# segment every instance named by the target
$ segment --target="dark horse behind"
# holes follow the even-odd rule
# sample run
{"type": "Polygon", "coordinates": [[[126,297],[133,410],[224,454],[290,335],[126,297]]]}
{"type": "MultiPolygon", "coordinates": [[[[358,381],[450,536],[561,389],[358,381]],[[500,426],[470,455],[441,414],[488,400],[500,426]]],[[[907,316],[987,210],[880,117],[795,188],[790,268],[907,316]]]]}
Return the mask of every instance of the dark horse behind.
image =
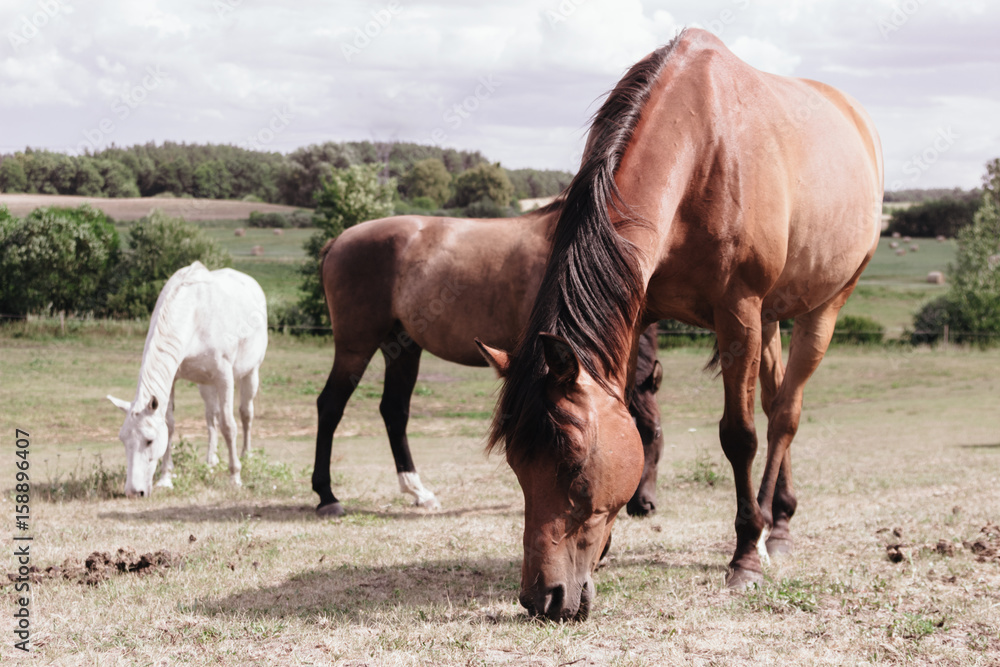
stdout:
{"type": "MultiPolygon", "coordinates": [[[[432,509],[440,507],[435,495],[422,484],[412,458],[406,431],[411,398],[418,375],[421,353],[425,349],[445,360],[474,367],[487,365],[473,342],[476,337],[500,347],[513,346],[524,327],[543,274],[561,201],[520,218],[488,220],[414,216],[402,216],[371,221],[350,228],[323,248],[320,270],[334,334],[335,354],[332,370],[317,403],[319,416],[312,487],[321,498],[317,511],[321,516],[338,516],[345,511],[331,489],[330,465],[333,436],[348,401],[374,354],[380,350],[385,362],[385,382],[380,406],[402,491],[413,496],[417,505],[432,509]]],[[[656,394],[662,373],[656,357],[657,336],[655,323],[639,338],[636,385],[628,407],[641,435],[645,462],[642,478],[630,492],[628,510],[631,515],[645,515],[655,510],[656,475],[662,444],[656,394]]]]}

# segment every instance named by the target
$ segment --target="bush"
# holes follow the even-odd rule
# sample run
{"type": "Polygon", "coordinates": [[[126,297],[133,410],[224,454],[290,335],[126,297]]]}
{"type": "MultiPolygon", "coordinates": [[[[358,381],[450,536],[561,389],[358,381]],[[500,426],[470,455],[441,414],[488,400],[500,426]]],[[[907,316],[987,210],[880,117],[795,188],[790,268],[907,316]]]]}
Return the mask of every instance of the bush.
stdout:
{"type": "Polygon", "coordinates": [[[502,206],[495,203],[492,199],[484,198],[465,207],[463,211],[464,216],[470,218],[498,218],[511,217],[517,214],[510,206],[502,206]]]}
{"type": "Polygon", "coordinates": [[[0,206],[0,312],[20,316],[31,313],[58,312],[90,312],[99,308],[120,257],[120,239],[112,223],[105,214],[86,205],[74,209],[49,207],[36,209],[23,219],[13,218],[5,206],[0,206]]]}
{"type": "Polygon", "coordinates": [[[128,245],[106,300],[105,314],[129,317],[147,317],[152,312],[157,298],[165,283],[174,272],[198,260],[211,270],[232,265],[231,257],[199,228],[179,218],[172,218],[157,209],[151,215],[138,221],[130,227],[128,245]]]}
{"type": "Polygon", "coordinates": [[[883,325],[871,318],[864,316],[844,315],[838,319],[832,341],[838,344],[879,344],[883,342],[885,329],[883,325]]]}
{"type": "Polygon", "coordinates": [[[260,228],[284,228],[289,226],[289,222],[284,214],[277,212],[271,212],[263,213],[256,211],[249,213],[248,226],[260,228]]]}
{"type": "Polygon", "coordinates": [[[431,211],[439,208],[439,204],[433,199],[429,197],[420,196],[418,197],[414,197],[411,201],[412,206],[417,209],[431,211]]]}
{"type": "Polygon", "coordinates": [[[486,199],[492,200],[497,206],[504,207],[509,205],[514,194],[514,188],[505,171],[499,164],[482,163],[461,173],[454,180],[455,194],[451,205],[462,207],[467,207],[471,204],[486,199]]]}
{"type": "Polygon", "coordinates": [[[887,234],[897,233],[914,237],[933,238],[938,236],[953,237],[964,227],[970,225],[979,206],[979,201],[975,199],[970,200],[946,198],[927,202],[894,211],[886,231],[887,234]]]}
{"type": "Polygon", "coordinates": [[[298,209],[285,216],[289,226],[295,228],[307,228],[313,226],[313,222],[312,213],[303,209],[298,209]]]}
{"type": "Polygon", "coordinates": [[[957,319],[958,314],[948,295],[944,295],[933,300],[924,305],[914,316],[914,331],[910,333],[910,341],[914,344],[933,344],[942,338],[945,326],[951,326],[953,321],[957,319]]]}

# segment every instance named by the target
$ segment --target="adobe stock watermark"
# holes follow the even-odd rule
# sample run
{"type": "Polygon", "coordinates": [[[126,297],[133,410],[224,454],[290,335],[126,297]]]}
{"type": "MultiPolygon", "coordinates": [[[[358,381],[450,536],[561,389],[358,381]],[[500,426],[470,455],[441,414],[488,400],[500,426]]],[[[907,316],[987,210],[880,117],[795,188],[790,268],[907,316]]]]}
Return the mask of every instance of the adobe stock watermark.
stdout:
{"type": "Polygon", "coordinates": [[[361,26],[354,26],[353,31],[353,39],[349,42],[341,42],[341,51],[345,59],[349,63],[365,49],[390,25],[394,18],[402,12],[403,8],[397,0],[390,0],[384,7],[371,12],[372,19],[361,26]]]}
{"type": "Polygon", "coordinates": [[[901,29],[920,9],[925,4],[926,0],[904,0],[894,5],[892,10],[889,14],[882,16],[877,19],[876,24],[884,40],[888,40],[891,34],[901,29]]]}
{"type": "MultiPolygon", "coordinates": [[[[442,114],[442,119],[451,130],[456,130],[480,108],[482,103],[490,99],[502,83],[496,79],[494,75],[479,76],[478,83],[472,94],[466,97],[460,102],[454,104],[442,114]]],[[[435,144],[440,145],[448,139],[448,134],[444,127],[437,127],[430,134],[430,140],[435,144]]]]}
{"type": "Polygon", "coordinates": [[[238,145],[246,150],[265,151],[267,145],[273,142],[290,124],[295,117],[293,112],[294,106],[294,100],[290,100],[280,108],[274,108],[268,121],[254,133],[248,136],[238,145]]]}
{"type": "Polygon", "coordinates": [[[57,17],[63,14],[68,6],[60,0],[38,0],[37,4],[38,10],[28,14],[22,14],[19,18],[17,27],[8,32],[8,41],[16,52],[25,46],[40,33],[42,29],[57,17]]]}
{"type": "Polygon", "coordinates": [[[146,66],[145,75],[134,87],[131,83],[126,84],[126,91],[112,102],[110,109],[112,115],[102,118],[94,128],[83,130],[84,141],[80,142],[76,148],[78,154],[83,154],[89,151],[93,152],[99,149],[106,140],[114,133],[121,123],[128,119],[136,109],[144,103],[150,94],[157,89],[171,77],[158,66],[146,66]]]}
{"type": "Polygon", "coordinates": [[[544,14],[550,27],[555,27],[567,21],[577,10],[581,6],[589,0],[561,0],[558,5],[545,11],[544,14]]]}
{"type": "Polygon", "coordinates": [[[736,22],[739,12],[746,10],[751,4],[750,0],[731,0],[734,9],[726,8],[721,10],[717,16],[706,23],[695,22],[691,24],[691,27],[701,28],[713,33],[718,37],[722,37],[725,31],[726,27],[736,22]]]}
{"type": "Polygon", "coordinates": [[[926,172],[939,160],[942,155],[952,148],[960,136],[952,127],[938,127],[934,140],[921,152],[910,157],[908,161],[903,164],[902,173],[909,177],[907,180],[899,179],[894,180],[889,189],[898,190],[906,186],[907,181],[911,184],[918,182],[921,176],[926,172]]]}

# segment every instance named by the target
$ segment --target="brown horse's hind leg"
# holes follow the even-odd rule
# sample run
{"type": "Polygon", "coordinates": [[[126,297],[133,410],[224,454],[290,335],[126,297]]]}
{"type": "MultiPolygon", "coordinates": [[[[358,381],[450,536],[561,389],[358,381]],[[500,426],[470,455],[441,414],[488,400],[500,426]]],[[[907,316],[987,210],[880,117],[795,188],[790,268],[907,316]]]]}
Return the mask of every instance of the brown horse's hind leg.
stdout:
{"type": "Polygon", "coordinates": [[[380,412],[385,423],[396,468],[401,491],[414,497],[416,506],[439,510],[440,505],[433,493],[423,487],[412,459],[406,432],[412,394],[419,372],[419,365],[422,348],[406,334],[405,330],[397,326],[381,347],[386,366],[383,394],[380,406],[380,412]]]}
{"type": "MultiPolygon", "coordinates": [[[[763,501],[759,493],[758,500],[766,522],[773,516],[771,529],[766,544],[769,555],[773,557],[791,552],[793,546],[789,529],[789,522],[795,510],[796,500],[792,486],[790,455],[790,449],[786,449],[775,487],[774,500],[769,508],[763,501]]],[[[768,418],[769,430],[773,414],[772,408],[775,397],[784,379],[784,370],[779,326],[777,322],[763,324],[763,337],[760,378],[763,409],[768,418]]]]}
{"type": "Polygon", "coordinates": [[[332,492],[330,473],[332,443],[334,432],[342,417],[345,405],[360,381],[371,358],[377,348],[373,342],[370,349],[351,349],[346,345],[337,345],[333,367],[323,390],[317,399],[318,423],[314,469],[312,476],[312,488],[321,498],[316,512],[321,516],[340,516],[345,511],[332,492]]]}
{"type": "Polygon", "coordinates": [[[737,500],[737,514],[735,522],[737,544],[726,580],[727,587],[742,588],[764,582],[758,549],[758,545],[765,523],[754,493],[751,470],[757,447],[757,438],[754,424],[755,392],[761,353],[760,301],[752,299],[742,299],[733,312],[717,311],[715,318],[725,395],[725,405],[723,417],[720,423],[720,438],[723,449],[734,471],[737,500]]]}
{"type": "Polygon", "coordinates": [[[768,455],[758,498],[767,524],[773,528],[767,542],[768,553],[778,554],[790,551],[792,546],[788,526],[797,504],[792,483],[790,455],[790,445],[797,431],[801,413],[804,386],[823,358],[833,334],[838,313],[851,290],[847,289],[839,296],[820,307],[796,318],[791,340],[787,368],[769,407],[768,440],[768,455]]]}

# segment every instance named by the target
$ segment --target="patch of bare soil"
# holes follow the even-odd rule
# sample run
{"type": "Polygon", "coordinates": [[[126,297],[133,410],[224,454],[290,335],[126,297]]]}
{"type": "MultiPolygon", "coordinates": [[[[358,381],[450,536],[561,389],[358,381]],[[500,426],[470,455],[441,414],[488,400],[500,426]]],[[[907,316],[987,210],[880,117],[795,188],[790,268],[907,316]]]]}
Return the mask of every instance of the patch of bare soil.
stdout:
{"type": "MultiPolygon", "coordinates": [[[[925,551],[932,552],[945,557],[954,557],[956,553],[956,544],[945,539],[939,539],[936,544],[912,544],[901,541],[903,531],[899,528],[894,528],[886,539],[885,547],[888,560],[895,563],[909,561],[914,551],[925,551]]],[[[978,562],[995,562],[1000,563],[1000,525],[988,522],[974,539],[962,541],[962,547],[973,554],[978,562]]],[[[877,534],[890,533],[889,529],[883,528],[876,531],[877,534]]]]}
{"type": "Polygon", "coordinates": [[[985,562],[992,561],[1000,563],[1000,526],[989,521],[981,530],[979,535],[973,540],[963,542],[963,546],[974,554],[979,562],[985,562]]]}
{"type": "MultiPolygon", "coordinates": [[[[139,554],[131,547],[118,548],[114,555],[104,552],[93,552],[81,563],[78,558],[68,558],[61,564],[39,569],[32,565],[29,570],[29,579],[35,583],[56,579],[62,579],[95,586],[104,582],[117,575],[132,574],[139,576],[145,576],[178,567],[183,561],[183,557],[168,550],[139,554]]],[[[10,581],[16,581],[19,575],[9,572],[7,576],[10,581]]]]}

